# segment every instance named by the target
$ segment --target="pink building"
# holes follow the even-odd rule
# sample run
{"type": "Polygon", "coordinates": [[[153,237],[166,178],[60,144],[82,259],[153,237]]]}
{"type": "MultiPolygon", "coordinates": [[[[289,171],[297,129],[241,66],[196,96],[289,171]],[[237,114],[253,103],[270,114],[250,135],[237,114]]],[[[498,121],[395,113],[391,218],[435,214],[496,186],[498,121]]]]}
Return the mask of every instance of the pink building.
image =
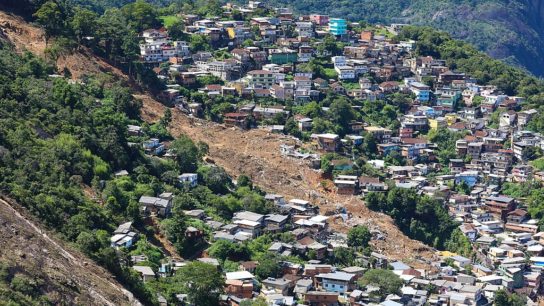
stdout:
{"type": "Polygon", "coordinates": [[[320,26],[324,26],[328,25],[329,21],[329,16],[327,15],[321,15],[314,14],[310,15],[310,21],[314,22],[316,25],[320,26]]]}

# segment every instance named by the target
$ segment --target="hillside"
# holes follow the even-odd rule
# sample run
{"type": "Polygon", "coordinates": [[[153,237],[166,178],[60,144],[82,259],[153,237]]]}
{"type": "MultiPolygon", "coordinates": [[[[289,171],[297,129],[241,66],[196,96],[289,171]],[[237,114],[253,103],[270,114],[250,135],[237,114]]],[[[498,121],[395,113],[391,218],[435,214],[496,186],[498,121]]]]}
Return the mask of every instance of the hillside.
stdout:
{"type": "Polygon", "coordinates": [[[487,0],[470,1],[466,0],[444,0],[440,1],[418,0],[409,1],[405,0],[365,0],[361,1],[345,0],[341,1],[329,0],[304,0],[300,1],[278,0],[271,0],[275,5],[292,7],[295,11],[305,13],[318,13],[345,18],[355,21],[362,20],[373,23],[406,23],[422,25],[429,25],[449,32],[455,37],[471,43],[495,58],[504,60],[509,63],[522,66],[536,75],[544,75],[544,34],[544,2],[537,0],[517,0],[513,1],[487,0]]]}
{"type": "Polygon", "coordinates": [[[0,198],[0,242],[3,247],[0,251],[0,270],[2,278],[0,280],[0,299],[4,302],[17,302],[23,305],[34,305],[27,295],[43,301],[47,300],[53,304],[75,305],[139,305],[131,293],[127,291],[114,280],[112,275],[95,264],[85,256],[52,236],[24,212],[21,207],[11,200],[0,198]],[[10,291],[5,290],[9,283],[16,290],[10,291]]]}
{"type": "MultiPolygon", "coordinates": [[[[130,304],[160,305],[165,304],[218,305],[221,294],[234,295],[231,279],[249,262],[255,263],[254,275],[242,277],[259,281],[267,289],[267,281],[288,278],[283,270],[299,264],[308,270],[315,259],[330,266],[331,271],[352,266],[368,268],[358,284],[353,274],[343,288],[363,289],[370,295],[372,278],[386,276],[393,289],[379,283],[381,298],[402,292],[399,272],[430,280],[450,279],[439,274],[434,262],[450,257],[459,275],[471,272],[472,264],[481,264],[499,275],[486,250],[472,243],[486,227],[473,222],[474,230],[465,234],[465,207],[456,205],[470,202],[472,213],[491,211],[495,201],[507,202],[509,211],[522,211],[537,220],[518,223],[532,233],[544,229],[542,193],[529,193],[525,206],[499,194],[527,194],[513,187],[542,189],[541,182],[507,184],[533,180],[526,163],[544,159],[539,142],[521,143],[518,139],[544,129],[544,82],[432,27],[408,26],[388,39],[375,34],[364,47],[331,35],[311,40],[312,24],[301,23],[285,37],[308,40],[316,52],[310,60],[298,57],[281,73],[264,70],[267,48],[276,44],[251,31],[252,15],[240,24],[256,40],[237,41],[247,48],[226,52],[220,46],[233,38],[183,32],[183,24],[175,22],[164,31],[164,10],[140,1],[119,9],[107,10],[103,15],[50,0],[39,8],[32,23],[21,14],[0,12],[0,231],[6,251],[0,251],[0,298],[27,305],[48,303],[121,305],[130,304]],[[244,80],[208,73],[219,60],[236,66],[244,80]],[[294,80],[292,97],[277,96],[279,77],[294,80]],[[510,162],[493,164],[489,172],[482,167],[491,155],[510,162]],[[149,46],[160,46],[158,58],[148,58],[149,46]],[[379,263],[384,256],[392,264],[395,274],[379,263]],[[480,199],[469,199],[472,190],[485,190],[480,199]],[[468,153],[469,140],[483,149],[468,153]],[[155,35],[151,42],[140,37],[141,32],[155,35]],[[247,63],[236,55],[248,52],[247,63]],[[478,115],[468,119],[472,106],[478,115]],[[457,144],[467,142],[466,152],[457,144]],[[310,33],[299,29],[307,24],[310,33]],[[296,74],[311,71],[313,76],[296,74]],[[230,87],[241,85],[235,93],[230,87]]],[[[199,10],[201,18],[226,14],[245,7],[221,7],[220,2],[208,1],[199,10]]],[[[363,30],[383,31],[381,26],[355,27],[349,41],[359,38],[363,30]]],[[[279,15],[270,8],[255,9],[253,15],[279,15]]],[[[251,282],[247,298],[251,298],[255,289],[268,296],[251,282]]],[[[205,27],[226,29],[218,20],[205,27]]],[[[322,281],[315,292],[328,291],[322,281]]],[[[452,286],[445,283],[436,290],[451,290],[452,286]]],[[[503,211],[491,218],[503,220],[503,211]]],[[[194,7],[185,7],[183,13],[192,12],[194,7]]],[[[524,272],[539,274],[527,266],[524,272]]],[[[301,268],[291,273],[303,276],[301,268]]],[[[227,297],[234,301],[246,297],[227,297]]]]}
{"type": "MultiPolygon", "coordinates": [[[[382,233],[385,239],[372,241],[376,249],[390,257],[412,263],[418,266],[422,265],[423,260],[427,261],[433,257],[432,250],[420,242],[408,238],[395,226],[393,220],[389,216],[369,210],[360,198],[340,195],[324,191],[320,184],[322,179],[318,173],[310,169],[307,163],[281,156],[279,148],[281,144],[292,142],[292,138],[270,133],[264,129],[256,129],[245,132],[238,129],[226,128],[222,125],[188,117],[176,109],[172,114],[172,122],[170,130],[174,136],[187,135],[195,141],[205,141],[209,146],[209,157],[217,164],[226,169],[228,173],[236,177],[243,174],[250,176],[255,183],[269,192],[285,195],[288,198],[300,198],[310,200],[319,205],[321,213],[326,214],[334,213],[337,208],[345,207],[353,216],[346,224],[339,219],[333,222],[335,228],[346,233],[351,225],[363,224],[382,233]]],[[[155,122],[160,118],[166,108],[160,103],[146,95],[136,96],[143,101],[142,118],[148,122],[155,122]]]]}
{"type": "MultiPolygon", "coordinates": [[[[245,174],[251,177],[257,185],[268,191],[283,194],[290,198],[303,198],[312,199],[319,203],[323,212],[332,211],[341,206],[347,206],[353,214],[352,224],[363,223],[374,229],[381,231],[386,239],[374,242],[378,250],[391,257],[417,263],[416,258],[424,257],[428,258],[432,257],[430,249],[422,243],[408,238],[395,226],[391,218],[382,214],[373,212],[366,208],[361,200],[353,197],[336,196],[322,191],[318,175],[296,160],[284,159],[279,155],[279,145],[287,140],[283,137],[260,129],[247,132],[225,128],[217,124],[200,121],[195,122],[179,111],[172,111],[171,133],[175,136],[186,134],[195,141],[204,141],[210,146],[209,157],[235,177],[245,174]],[[400,242],[394,245],[391,241],[400,242]]],[[[61,68],[65,65],[70,69],[73,78],[99,72],[111,72],[117,79],[126,80],[127,78],[121,71],[109,65],[97,57],[82,51],[67,55],[57,61],[57,65],[61,68]],[[85,65],[81,65],[81,59],[85,59],[85,65]]],[[[18,50],[29,50],[38,55],[43,54],[43,49],[31,47],[36,45],[33,37],[42,35],[41,30],[24,22],[21,18],[0,12],[0,24],[10,24],[10,28],[4,28],[7,38],[15,44],[18,50]]],[[[166,108],[145,92],[134,96],[143,102],[141,118],[150,123],[158,121],[166,108]]],[[[336,226],[347,232],[347,227],[339,222],[336,226]]]]}

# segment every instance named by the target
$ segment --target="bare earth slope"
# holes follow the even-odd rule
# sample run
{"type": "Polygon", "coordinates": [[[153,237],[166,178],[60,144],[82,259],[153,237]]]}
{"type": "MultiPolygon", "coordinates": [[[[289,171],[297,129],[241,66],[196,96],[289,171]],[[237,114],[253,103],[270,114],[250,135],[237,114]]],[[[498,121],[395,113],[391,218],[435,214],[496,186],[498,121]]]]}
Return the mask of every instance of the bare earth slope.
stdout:
{"type": "MultiPolygon", "coordinates": [[[[422,264],[416,258],[432,258],[432,250],[420,242],[409,239],[396,227],[390,217],[368,210],[360,199],[338,195],[322,190],[319,175],[297,160],[282,158],[279,153],[280,144],[292,140],[283,136],[269,133],[260,129],[245,131],[234,129],[227,129],[220,125],[188,117],[177,111],[173,111],[171,130],[174,136],[186,134],[194,140],[208,143],[210,150],[209,158],[226,169],[228,173],[234,176],[245,174],[251,177],[256,184],[269,192],[281,194],[289,198],[304,198],[319,204],[323,213],[331,212],[340,207],[346,207],[353,216],[346,223],[335,217],[333,227],[346,232],[350,225],[359,224],[366,224],[372,229],[380,231],[385,239],[374,242],[376,249],[393,258],[407,261],[416,265],[422,264]]],[[[41,44],[34,40],[43,37],[41,30],[25,23],[19,18],[0,12],[0,27],[9,40],[15,44],[18,50],[28,50],[42,56],[45,43],[41,44]],[[9,29],[3,28],[6,23],[10,25],[9,29]]],[[[71,71],[74,78],[87,74],[99,72],[109,72],[121,79],[127,80],[126,75],[99,58],[84,51],[66,56],[58,61],[59,68],[66,66],[71,71]]],[[[142,118],[148,122],[157,121],[163,114],[165,107],[149,95],[144,93],[134,96],[143,101],[142,118]]]]}
{"type": "MultiPolygon", "coordinates": [[[[394,225],[391,218],[383,214],[370,211],[359,198],[339,195],[323,190],[319,174],[310,169],[308,165],[301,161],[282,157],[279,150],[281,144],[294,141],[288,137],[271,133],[263,129],[255,129],[248,131],[225,127],[221,125],[198,119],[190,118],[175,109],[172,115],[171,131],[174,136],[186,134],[196,141],[205,141],[209,146],[210,150],[209,157],[216,163],[226,169],[229,174],[236,176],[243,174],[250,176],[255,183],[266,191],[281,194],[289,198],[300,198],[309,200],[320,205],[322,213],[332,212],[341,207],[346,207],[353,217],[344,223],[341,218],[334,218],[333,228],[346,232],[350,225],[359,224],[366,224],[372,229],[382,232],[384,240],[374,241],[375,248],[393,258],[404,260],[418,265],[417,258],[422,257],[428,259],[432,258],[432,250],[420,242],[409,239],[394,225]]],[[[155,100],[146,95],[137,95],[143,102],[142,116],[145,121],[152,122],[158,120],[164,111],[164,106],[155,100]]]]}
{"type": "Polygon", "coordinates": [[[44,281],[44,285],[39,288],[53,304],[78,305],[137,305],[140,303],[134,299],[131,293],[127,291],[113,279],[112,275],[102,268],[96,265],[82,254],[67,246],[50,235],[25,214],[19,206],[11,201],[0,198],[0,247],[0,262],[9,266],[12,273],[21,273],[29,275],[44,281]]]}

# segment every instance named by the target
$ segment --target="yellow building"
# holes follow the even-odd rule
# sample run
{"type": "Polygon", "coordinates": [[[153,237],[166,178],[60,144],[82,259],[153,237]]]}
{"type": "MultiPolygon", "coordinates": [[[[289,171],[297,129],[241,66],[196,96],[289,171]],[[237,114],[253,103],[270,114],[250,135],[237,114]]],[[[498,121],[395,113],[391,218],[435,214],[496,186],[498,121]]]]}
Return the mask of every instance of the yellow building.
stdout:
{"type": "Polygon", "coordinates": [[[448,126],[450,126],[456,123],[458,118],[459,117],[455,114],[451,113],[446,115],[445,114],[445,118],[448,126]]]}
{"type": "Polygon", "coordinates": [[[439,117],[432,119],[428,119],[430,129],[435,130],[439,129],[440,128],[446,127],[447,125],[446,119],[443,117],[439,117]]]}
{"type": "Polygon", "coordinates": [[[227,28],[227,33],[230,39],[232,39],[236,38],[236,34],[235,29],[231,27],[232,28],[227,28]]]}

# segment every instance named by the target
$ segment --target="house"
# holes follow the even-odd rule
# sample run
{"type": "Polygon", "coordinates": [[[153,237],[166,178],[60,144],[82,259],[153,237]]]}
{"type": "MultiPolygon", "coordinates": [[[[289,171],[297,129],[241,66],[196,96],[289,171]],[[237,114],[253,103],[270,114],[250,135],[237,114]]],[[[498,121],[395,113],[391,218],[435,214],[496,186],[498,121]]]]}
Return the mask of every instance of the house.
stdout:
{"type": "Polygon", "coordinates": [[[349,66],[335,66],[335,71],[337,72],[339,81],[340,80],[350,80],[355,79],[356,75],[355,70],[353,67],[349,66]]]}
{"type": "Polygon", "coordinates": [[[129,135],[132,136],[140,136],[142,132],[142,128],[140,126],[132,125],[127,125],[127,130],[129,135]]]}
{"type": "Polygon", "coordinates": [[[454,265],[460,268],[463,268],[468,265],[471,264],[471,260],[465,257],[458,255],[457,256],[453,256],[449,258],[452,260],[453,260],[454,265]]]}
{"type": "Polygon", "coordinates": [[[165,150],[165,146],[161,144],[157,138],[152,138],[143,142],[143,146],[145,153],[150,154],[157,155],[161,155],[165,150]]]}
{"type": "Polygon", "coordinates": [[[499,127],[505,129],[507,129],[513,127],[516,119],[517,114],[515,111],[511,110],[510,111],[502,113],[499,120],[499,127]]]}
{"type": "Polygon", "coordinates": [[[526,220],[526,219],[528,215],[527,211],[520,209],[515,209],[507,214],[507,221],[508,223],[512,223],[519,224],[526,220]]]}
{"type": "Polygon", "coordinates": [[[161,199],[161,196],[157,197],[141,196],[139,200],[139,204],[145,214],[153,213],[163,217],[169,216],[172,205],[172,198],[164,196],[161,199]]]}
{"type": "Polygon", "coordinates": [[[238,298],[243,299],[251,299],[253,296],[253,280],[246,281],[237,279],[229,279],[225,281],[226,288],[225,286],[225,293],[238,298]]]}
{"type": "Polygon", "coordinates": [[[383,92],[385,93],[389,93],[394,92],[399,90],[399,86],[398,82],[392,81],[386,81],[388,82],[383,82],[379,84],[379,89],[383,92]]]}
{"type": "Polygon", "coordinates": [[[463,171],[465,172],[457,173],[455,176],[455,182],[456,186],[457,184],[466,183],[471,189],[478,182],[479,176],[479,172],[477,171],[463,171]]]}
{"type": "Polygon", "coordinates": [[[516,204],[514,199],[506,196],[490,196],[485,199],[485,204],[484,208],[489,212],[497,216],[502,220],[506,220],[507,214],[515,209],[516,204]]]}
{"type": "Polygon", "coordinates": [[[297,62],[298,58],[298,53],[294,50],[293,50],[285,48],[281,49],[272,49],[268,51],[269,53],[268,59],[270,63],[279,65],[290,64],[297,62]]]}
{"type": "Polygon", "coordinates": [[[358,178],[357,176],[345,175],[338,175],[334,181],[334,183],[337,188],[338,195],[339,194],[353,195],[357,193],[358,189],[358,178]]]}
{"type": "Polygon", "coordinates": [[[335,306],[339,305],[338,300],[339,294],[336,292],[313,291],[312,291],[304,293],[304,301],[310,306],[335,306]]]}
{"type": "Polygon", "coordinates": [[[313,282],[312,279],[303,278],[296,281],[295,286],[293,290],[293,293],[300,299],[302,299],[304,295],[305,294],[311,290],[313,286],[313,282]]]}
{"type": "Polygon", "coordinates": [[[227,113],[223,115],[223,121],[227,127],[238,127],[244,129],[248,128],[248,114],[240,113],[227,113]]]}
{"type": "Polygon", "coordinates": [[[417,82],[410,82],[409,85],[410,91],[416,95],[416,100],[420,102],[428,102],[430,99],[430,86],[417,82]]]}
{"type": "Polygon", "coordinates": [[[310,263],[305,265],[304,266],[304,270],[303,275],[308,277],[312,277],[312,278],[317,275],[323,273],[328,273],[332,272],[333,268],[331,265],[327,264],[318,264],[310,263]]]}
{"type": "Polygon", "coordinates": [[[473,224],[469,223],[465,223],[459,226],[459,227],[462,233],[471,241],[475,241],[477,237],[478,233],[478,232],[476,228],[473,224]]]}
{"type": "Polygon", "coordinates": [[[258,262],[254,261],[245,261],[240,263],[239,268],[242,271],[247,271],[251,273],[254,273],[255,270],[258,265],[258,262]]]}
{"type": "Polygon", "coordinates": [[[247,220],[255,222],[262,224],[266,216],[248,211],[242,211],[240,212],[235,213],[232,219],[233,221],[240,220],[247,220]]]}
{"type": "Polygon", "coordinates": [[[133,245],[138,238],[138,236],[136,232],[132,230],[132,222],[127,222],[118,226],[118,228],[114,231],[114,235],[110,239],[111,247],[118,249],[122,247],[129,248],[133,245]]]}
{"type": "Polygon", "coordinates": [[[251,221],[246,219],[240,219],[232,221],[236,226],[237,224],[238,229],[238,233],[239,233],[246,236],[250,238],[254,238],[260,235],[261,231],[261,227],[262,227],[260,222],[251,221]]]}
{"type": "Polygon", "coordinates": [[[295,25],[295,30],[298,35],[299,36],[304,37],[308,37],[310,38],[314,36],[314,30],[313,28],[314,26],[312,22],[296,22],[295,25]]]}
{"type": "Polygon", "coordinates": [[[270,215],[266,215],[264,222],[266,230],[272,232],[279,232],[283,231],[289,219],[289,215],[269,214],[270,215]]]}
{"type": "Polygon", "coordinates": [[[276,82],[276,77],[274,73],[270,71],[264,70],[252,70],[247,73],[248,85],[253,88],[268,88],[275,84],[276,82]]]}
{"type": "Polygon", "coordinates": [[[311,21],[317,25],[318,26],[325,26],[329,24],[329,16],[327,15],[311,14],[309,17],[311,21]]]}
{"type": "Polygon", "coordinates": [[[332,273],[325,273],[316,275],[315,277],[321,288],[326,291],[331,292],[336,292],[342,294],[352,290],[353,285],[353,281],[356,275],[352,274],[343,272],[334,272],[332,273]]]}
{"type": "Polygon", "coordinates": [[[292,288],[293,283],[292,282],[288,280],[283,278],[279,279],[268,277],[268,278],[264,280],[261,282],[262,286],[268,289],[271,289],[275,291],[284,295],[288,295],[288,291],[292,288]]]}
{"type": "Polygon", "coordinates": [[[198,184],[198,174],[194,173],[185,173],[179,176],[178,175],[178,179],[181,184],[186,185],[190,187],[196,187],[198,184]]]}
{"type": "Polygon", "coordinates": [[[133,266],[132,268],[139,273],[141,278],[143,282],[146,282],[155,279],[156,276],[154,271],[153,271],[151,267],[147,266],[133,266]]]}
{"type": "Polygon", "coordinates": [[[318,149],[321,150],[328,152],[334,152],[338,150],[340,145],[340,137],[336,134],[332,134],[328,133],[330,134],[321,134],[313,135],[311,136],[316,138],[318,149]]]}
{"type": "Polygon", "coordinates": [[[232,280],[239,280],[245,282],[252,282],[255,280],[255,276],[251,273],[247,271],[237,271],[235,272],[227,272],[225,275],[225,277],[227,281],[232,280]]]}
{"type": "Polygon", "coordinates": [[[347,22],[345,19],[335,18],[330,18],[329,21],[329,32],[333,35],[338,36],[345,35],[347,32],[347,22]]]}
{"type": "Polygon", "coordinates": [[[313,120],[310,118],[304,117],[300,117],[296,119],[297,125],[300,131],[307,131],[311,130],[313,125],[313,120]]]}

